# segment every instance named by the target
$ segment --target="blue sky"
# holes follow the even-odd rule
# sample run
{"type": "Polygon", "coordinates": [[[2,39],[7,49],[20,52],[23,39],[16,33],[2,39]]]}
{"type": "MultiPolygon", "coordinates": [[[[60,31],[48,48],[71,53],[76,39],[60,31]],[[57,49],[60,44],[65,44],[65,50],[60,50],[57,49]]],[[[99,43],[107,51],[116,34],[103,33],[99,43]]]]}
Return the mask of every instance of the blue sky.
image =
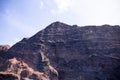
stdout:
{"type": "Polygon", "coordinates": [[[19,41],[24,37],[30,37],[40,30],[45,28],[45,27],[51,23],[56,21],[60,21],[71,25],[76,24],[80,26],[91,25],[101,25],[105,24],[116,25],[120,25],[120,0],[0,0],[0,40],[0,44],[8,44],[12,45],[19,41]]]}

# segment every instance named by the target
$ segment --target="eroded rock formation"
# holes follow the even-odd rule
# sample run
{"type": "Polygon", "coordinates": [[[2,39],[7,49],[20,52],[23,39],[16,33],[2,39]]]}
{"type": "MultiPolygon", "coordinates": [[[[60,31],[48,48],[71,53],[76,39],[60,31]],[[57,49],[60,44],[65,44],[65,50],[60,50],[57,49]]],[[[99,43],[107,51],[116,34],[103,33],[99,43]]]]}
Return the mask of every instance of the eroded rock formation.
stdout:
{"type": "Polygon", "coordinates": [[[33,69],[28,66],[29,65],[23,62],[24,61],[19,61],[15,58],[11,59],[10,59],[5,62],[1,67],[0,65],[0,72],[1,70],[0,75],[0,80],[2,79],[3,80],[32,80],[30,79],[35,80],[48,80],[49,79],[47,75],[38,71],[34,71],[33,69]]]}
{"type": "MultiPolygon", "coordinates": [[[[51,24],[47,27],[33,36],[29,38],[25,38],[10,48],[7,52],[6,56],[2,56],[9,61],[15,58],[20,64],[24,64],[30,67],[33,71],[37,71],[41,74],[46,75],[49,80],[100,80],[120,80],[119,73],[120,75],[120,36],[119,38],[120,32],[120,26],[112,26],[108,25],[96,26],[92,26],[80,27],[76,25],[71,26],[60,22],[56,22],[51,24]]],[[[22,70],[20,77],[25,77],[25,79],[30,77],[26,77],[26,76],[30,76],[31,72],[29,72],[29,68],[22,70]]],[[[5,72],[10,69],[6,68],[3,72],[5,72]]],[[[13,72],[15,68],[11,68],[13,72]]],[[[4,77],[4,74],[1,75],[4,77]]],[[[40,80],[42,78],[38,79],[38,80],[40,80]]],[[[17,74],[18,76],[18,73],[14,73],[17,74]]],[[[17,66],[16,64],[15,67],[17,66]]],[[[37,79],[33,79],[36,80],[37,80],[37,79]]]]}

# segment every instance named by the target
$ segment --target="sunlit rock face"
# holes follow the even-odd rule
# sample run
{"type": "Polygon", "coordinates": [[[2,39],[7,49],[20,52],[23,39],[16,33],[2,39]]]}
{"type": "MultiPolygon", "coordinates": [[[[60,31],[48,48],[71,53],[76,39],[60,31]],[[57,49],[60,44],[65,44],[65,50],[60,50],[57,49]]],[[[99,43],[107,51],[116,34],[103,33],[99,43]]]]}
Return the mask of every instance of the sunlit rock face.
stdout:
{"type": "Polygon", "coordinates": [[[10,47],[9,45],[0,45],[0,51],[4,51],[3,52],[7,51],[10,47]]]}
{"type": "Polygon", "coordinates": [[[37,71],[47,75],[50,80],[120,80],[119,73],[120,75],[120,36],[119,38],[120,32],[120,27],[116,25],[116,26],[105,25],[99,26],[90,26],[80,27],[76,25],[71,26],[60,22],[54,22],[44,29],[39,32],[33,36],[29,38],[25,38],[10,48],[7,52],[6,56],[3,57],[6,59],[12,59],[15,57],[18,61],[22,61],[35,71],[37,71]]]}
{"type": "Polygon", "coordinates": [[[49,79],[47,75],[43,73],[36,71],[35,71],[31,68],[25,63],[23,61],[19,61],[15,58],[11,59],[10,59],[5,62],[1,67],[0,65],[0,80],[48,80],[49,79]]]}

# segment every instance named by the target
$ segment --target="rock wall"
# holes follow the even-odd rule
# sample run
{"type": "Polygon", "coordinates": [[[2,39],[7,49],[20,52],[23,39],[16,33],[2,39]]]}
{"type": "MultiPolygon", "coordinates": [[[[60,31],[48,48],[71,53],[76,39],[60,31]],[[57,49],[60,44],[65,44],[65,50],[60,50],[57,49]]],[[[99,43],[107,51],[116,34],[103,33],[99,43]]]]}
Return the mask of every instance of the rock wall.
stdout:
{"type": "Polygon", "coordinates": [[[48,75],[50,80],[100,80],[120,80],[119,73],[120,75],[120,36],[119,38],[120,32],[120,26],[112,26],[108,25],[96,26],[90,26],[80,27],[76,25],[71,26],[60,22],[54,22],[44,29],[33,36],[29,38],[25,38],[10,48],[7,53],[7,56],[4,56],[5,59],[17,58],[18,61],[22,61],[29,65],[29,67],[30,67],[36,71],[38,71],[47,75],[47,77],[48,75]]]}
{"type": "Polygon", "coordinates": [[[29,64],[24,63],[23,61],[19,61],[15,58],[11,59],[10,59],[5,62],[1,67],[0,65],[0,72],[1,70],[0,75],[0,80],[48,80],[49,78],[46,74],[36,71],[35,71],[31,68],[27,65],[29,64]]]}

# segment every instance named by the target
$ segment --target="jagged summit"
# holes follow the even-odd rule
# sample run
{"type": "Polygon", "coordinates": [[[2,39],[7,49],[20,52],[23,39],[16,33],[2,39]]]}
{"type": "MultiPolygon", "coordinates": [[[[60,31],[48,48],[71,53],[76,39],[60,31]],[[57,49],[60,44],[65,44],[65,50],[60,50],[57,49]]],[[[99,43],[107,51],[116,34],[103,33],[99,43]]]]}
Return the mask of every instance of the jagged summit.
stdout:
{"type": "MultiPolygon", "coordinates": [[[[68,25],[59,21],[55,21],[57,22],[54,22],[47,26],[50,27],[58,27],[68,25]]],[[[70,25],[69,24],[69,26],[70,26],[70,25]]]]}
{"type": "MultiPolygon", "coordinates": [[[[49,25],[44,29],[41,31],[40,31],[31,38],[35,38],[35,37],[39,38],[37,37],[42,38],[40,37],[49,35],[49,37],[53,37],[51,36],[54,35],[61,35],[62,37],[62,34],[64,38],[65,35],[68,36],[71,34],[76,34],[74,33],[78,34],[82,35],[81,36],[87,32],[92,32],[93,35],[93,33],[96,34],[100,33],[101,35],[102,31],[104,34],[107,30],[107,32],[111,32],[112,28],[114,30],[118,30],[116,31],[120,30],[119,27],[119,26],[114,25],[116,26],[111,26],[107,24],[106,24],[99,26],[94,26],[96,25],[92,26],[84,26],[70,25],[63,23],[59,21],[55,21],[57,22],[54,22],[49,25]],[[98,31],[101,30],[101,32],[98,31]]],[[[49,38],[45,37],[42,39],[45,40],[45,39],[48,40],[48,39],[49,38]]],[[[81,38],[83,37],[78,36],[81,38]]],[[[60,36],[59,38],[61,38],[60,36]]],[[[54,38],[50,38],[52,39],[54,38]]]]}
{"type": "Polygon", "coordinates": [[[50,30],[48,29],[55,28],[57,30],[62,29],[66,30],[76,28],[79,26],[75,25],[69,25],[65,23],[59,21],[55,21],[57,22],[54,22],[49,25],[44,29],[46,30],[50,30]]]}
{"type": "Polygon", "coordinates": [[[59,31],[60,30],[66,30],[70,28],[71,27],[73,26],[57,21],[55,22],[54,22],[46,27],[45,30],[54,30],[52,29],[57,30],[59,31]]]}

